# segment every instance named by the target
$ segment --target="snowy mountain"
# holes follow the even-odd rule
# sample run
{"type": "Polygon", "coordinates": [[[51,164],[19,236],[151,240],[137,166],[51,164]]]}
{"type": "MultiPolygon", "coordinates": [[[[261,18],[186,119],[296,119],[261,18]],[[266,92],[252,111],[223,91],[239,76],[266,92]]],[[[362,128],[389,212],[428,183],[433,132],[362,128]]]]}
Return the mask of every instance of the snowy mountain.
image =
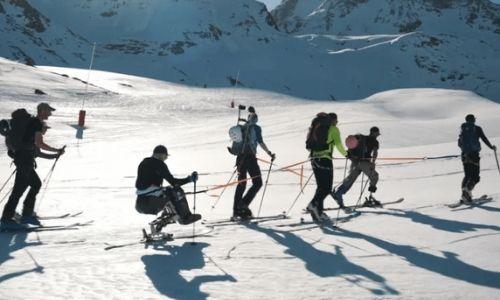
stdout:
{"type": "Polygon", "coordinates": [[[300,97],[320,99],[359,99],[387,89],[421,87],[439,87],[471,90],[494,100],[500,100],[500,82],[495,70],[500,69],[499,6],[481,1],[391,1],[341,1],[297,0],[285,1],[270,14],[262,3],[252,0],[177,0],[101,1],[24,0],[14,1],[0,0],[0,21],[8,25],[0,36],[7,43],[0,45],[0,55],[42,65],[85,67],[89,64],[92,43],[97,42],[95,69],[132,74],[200,87],[225,87],[235,85],[238,80],[238,86],[274,91],[300,97]]]}
{"type": "MultiPolygon", "coordinates": [[[[38,102],[47,101],[57,109],[47,122],[51,127],[43,139],[52,146],[67,145],[66,152],[59,160],[49,180],[44,182],[35,207],[40,216],[50,216],[83,211],[79,216],[63,219],[41,220],[46,227],[94,221],[86,226],[36,232],[0,233],[0,299],[332,299],[496,299],[500,289],[500,217],[500,199],[499,176],[493,152],[485,147],[481,153],[481,180],[473,195],[489,194],[493,200],[483,205],[452,210],[444,205],[458,200],[463,172],[460,158],[397,160],[393,158],[417,158],[456,155],[459,151],[456,143],[459,127],[467,113],[474,113],[491,142],[500,146],[500,105],[468,91],[436,89],[407,89],[386,91],[358,101],[313,101],[244,88],[232,89],[198,88],[134,76],[98,71],[92,73],[87,95],[85,89],[86,69],[31,67],[0,58],[0,119],[7,118],[14,109],[22,107],[33,113],[38,102]],[[136,213],[134,186],[138,164],[158,144],[166,144],[171,155],[166,162],[176,177],[183,177],[195,170],[199,172],[198,191],[227,183],[234,170],[235,157],[227,152],[228,128],[235,123],[238,113],[228,105],[232,99],[238,104],[255,105],[266,144],[277,154],[262,204],[261,216],[271,216],[289,209],[289,218],[259,223],[225,224],[218,226],[196,223],[195,232],[205,234],[193,240],[184,238],[193,232],[193,226],[169,225],[163,231],[174,234],[175,240],[164,245],[146,246],[138,243],[142,230],[155,216],[136,213]],[[310,216],[302,213],[315,192],[314,176],[300,195],[301,186],[311,174],[310,163],[303,164],[304,177],[278,169],[308,159],[304,143],[310,121],[318,111],[335,111],[339,115],[341,136],[366,132],[375,125],[381,129],[379,158],[377,168],[380,175],[376,197],[383,202],[405,197],[404,202],[378,209],[362,208],[350,218],[343,212],[327,211],[328,216],[346,219],[335,228],[310,224],[310,216]],[[74,125],[82,99],[86,99],[87,127],[82,140],[76,140],[74,125]],[[132,245],[107,251],[104,247],[125,243],[132,245]],[[42,89],[48,95],[35,95],[34,88],[42,89]]],[[[234,189],[231,185],[216,203],[221,188],[197,195],[196,210],[208,221],[228,219],[232,212],[234,189]]],[[[2,185],[15,169],[0,142],[0,176],[2,185]]],[[[54,160],[37,159],[37,172],[43,180],[53,166],[54,160]]],[[[346,204],[353,205],[358,201],[361,176],[345,198],[346,204]]],[[[343,177],[345,160],[334,160],[335,186],[343,177]]],[[[257,214],[263,194],[262,189],[249,207],[257,214]]],[[[0,193],[0,204],[12,186],[12,178],[0,193]]],[[[325,200],[325,207],[337,207],[330,197],[325,200]]],[[[192,211],[194,203],[193,195],[186,195],[192,211]]],[[[259,161],[264,175],[270,166],[259,161]]],[[[182,187],[190,193],[195,186],[188,184],[182,187]]],[[[259,149],[258,158],[267,159],[267,155],[259,149]]]]}
{"type": "MultiPolygon", "coordinates": [[[[500,68],[500,5],[494,4],[487,0],[434,1],[420,0],[401,1],[397,0],[315,0],[286,0],[272,12],[276,22],[281,29],[309,41],[313,45],[326,49],[333,55],[347,59],[351,56],[356,56],[355,60],[367,63],[363,72],[378,71],[380,75],[392,77],[394,85],[401,84],[439,86],[447,86],[474,90],[498,101],[500,93],[500,82],[496,73],[500,68]],[[381,61],[384,65],[380,64],[370,65],[374,61],[381,61]],[[425,78],[425,83],[417,78],[425,78]]],[[[370,76],[365,82],[376,81],[377,77],[370,76]]],[[[341,72],[349,72],[348,69],[341,68],[341,72]]]]}
{"type": "Polygon", "coordinates": [[[25,0],[16,0],[12,1],[4,0],[0,0],[0,51],[1,55],[24,62],[31,65],[38,64],[43,62],[58,65],[69,65],[82,66],[87,64],[85,56],[90,43],[82,37],[66,27],[55,24],[46,16],[32,6],[25,0]]]}

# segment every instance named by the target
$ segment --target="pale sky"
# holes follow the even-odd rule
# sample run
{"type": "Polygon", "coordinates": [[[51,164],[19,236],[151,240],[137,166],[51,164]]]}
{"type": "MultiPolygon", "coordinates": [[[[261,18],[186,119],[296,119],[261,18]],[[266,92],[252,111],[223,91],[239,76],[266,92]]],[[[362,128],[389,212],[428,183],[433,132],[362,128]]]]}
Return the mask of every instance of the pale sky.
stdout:
{"type": "MultiPolygon", "coordinates": [[[[281,0],[258,0],[258,1],[262,2],[267,5],[268,10],[270,10],[274,9],[277,5],[281,3],[281,0]]],[[[495,3],[500,4],[500,0],[489,0],[495,3]]]]}

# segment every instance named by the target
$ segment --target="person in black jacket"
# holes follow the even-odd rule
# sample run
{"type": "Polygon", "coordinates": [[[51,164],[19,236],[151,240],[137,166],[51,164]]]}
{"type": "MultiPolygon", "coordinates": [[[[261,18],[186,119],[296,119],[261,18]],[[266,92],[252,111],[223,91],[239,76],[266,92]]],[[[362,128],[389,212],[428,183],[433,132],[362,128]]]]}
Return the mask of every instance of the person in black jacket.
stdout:
{"type": "Polygon", "coordinates": [[[23,204],[22,216],[20,221],[25,224],[40,225],[40,222],[34,211],[36,198],[42,184],[38,175],[35,170],[36,166],[35,159],[41,148],[46,151],[55,152],[57,156],[64,154],[64,148],[54,148],[45,143],[43,137],[44,128],[43,121],[47,120],[55,109],[46,103],[40,103],[37,107],[37,117],[32,117],[23,109],[16,110],[12,115],[13,119],[20,120],[22,119],[27,120],[27,125],[24,127],[22,132],[15,132],[20,135],[18,136],[15,149],[9,149],[9,155],[13,158],[16,169],[16,174],[14,186],[11,194],[4,208],[1,220],[1,227],[15,229],[25,227],[15,222],[14,217],[16,208],[19,201],[24,192],[30,187],[23,204]],[[14,116],[20,112],[23,116],[14,116]]]}
{"type": "Polygon", "coordinates": [[[492,150],[496,151],[496,146],[492,145],[486,137],[481,127],[475,125],[476,119],[474,115],[470,114],[465,117],[466,122],[461,125],[461,130],[458,141],[458,145],[461,149],[461,155],[464,171],[464,177],[461,184],[462,192],[461,202],[468,204],[472,203],[472,197],[471,192],[480,180],[480,157],[479,153],[481,149],[480,139],[492,150]]]}
{"type": "Polygon", "coordinates": [[[139,165],[137,179],[135,184],[137,191],[136,210],[141,213],[146,214],[157,214],[164,209],[168,202],[172,203],[179,218],[178,223],[186,225],[201,219],[200,214],[192,214],[189,209],[188,203],[180,186],[192,182],[197,181],[198,177],[197,172],[193,172],[190,176],[182,179],[174,178],[164,161],[168,158],[168,152],[166,147],[162,145],[158,145],[154,149],[152,156],[144,159],[139,165]],[[174,188],[162,188],[163,180],[165,180],[174,188]]]}

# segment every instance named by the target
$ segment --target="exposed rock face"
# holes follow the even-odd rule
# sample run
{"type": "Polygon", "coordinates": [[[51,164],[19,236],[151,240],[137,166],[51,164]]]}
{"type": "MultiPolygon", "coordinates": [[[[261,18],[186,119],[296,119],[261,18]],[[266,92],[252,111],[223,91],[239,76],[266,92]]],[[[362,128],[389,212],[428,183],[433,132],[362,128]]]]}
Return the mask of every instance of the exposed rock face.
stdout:
{"type": "Polygon", "coordinates": [[[384,90],[406,87],[435,87],[471,90],[495,100],[500,100],[500,82],[497,74],[500,67],[500,6],[481,0],[288,0],[269,13],[262,3],[251,0],[0,0],[0,52],[0,56],[20,60],[26,63],[87,68],[89,64],[92,44],[97,44],[94,68],[149,77],[201,87],[222,87],[238,85],[250,88],[266,89],[301,97],[325,99],[358,99],[384,90]]]}

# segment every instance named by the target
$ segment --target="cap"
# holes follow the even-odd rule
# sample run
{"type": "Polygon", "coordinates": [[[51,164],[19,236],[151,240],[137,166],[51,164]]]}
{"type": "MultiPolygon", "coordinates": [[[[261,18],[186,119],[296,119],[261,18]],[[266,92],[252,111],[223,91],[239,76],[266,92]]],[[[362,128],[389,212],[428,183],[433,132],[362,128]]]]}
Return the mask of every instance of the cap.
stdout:
{"type": "Polygon", "coordinates": [[[468,114],[465,118],[466,122],[470,122],[474,123],[476,120],[475,116],[472,114],[468,114]]]}
{"type": "Polygon", "coordinates": [[[379,133],[380,135],[380,131],[378,127],[375,126],[370,128],[370,133],[379,133]]]}
{"type": "Polygon", "coordinates": [[[153,151],[154,154],[167,154],[168,156],[168,152],[166,147],[162,145],[159,145],[155,147],[153,151]]]}
{"type": "Polygon", "coordinates": [[[37,109],[38,111],[45,110],[51,111],[55,111],[57,109],[55,109],[48,104],[48,103],[43,102],[38,104],[37,109]]]}

